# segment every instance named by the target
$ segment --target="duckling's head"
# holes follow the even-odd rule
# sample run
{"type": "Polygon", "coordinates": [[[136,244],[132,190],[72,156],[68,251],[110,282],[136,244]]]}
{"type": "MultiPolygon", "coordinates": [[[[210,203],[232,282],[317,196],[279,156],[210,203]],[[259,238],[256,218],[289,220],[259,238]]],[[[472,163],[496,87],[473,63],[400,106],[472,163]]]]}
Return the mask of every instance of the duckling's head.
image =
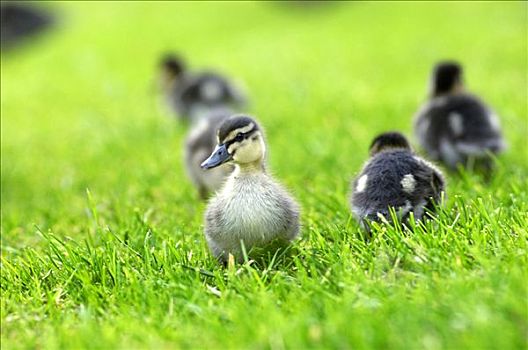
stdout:
{"type": "Polygon", "coordinates": [[[183,60],[179,57],[173,54],[166,54],[162,59],[160,63],[161,69],[162,78],[167,81],[173,81],[179,78],[185,70],[185,64],[183,60]]]}
{"type": "Polygon", "coordinates": [[[398,132],[387,132],[379,135],[375,137],[371,144],[369,151],[371,156],[373,156],[378,153],[382,151],[393,149],[397,149],[412,150],[405,136],[398,132]]]}
{"type": "Polygon", "coordinates": [[[458,63],[454,61],[445,61],[437,64],[433,70],[432,79],[432,95],[435,96],[454,92],[462,88],[463,83],[462,79],[463,71],[462,66],[458,63]]]}
{"type": "Polygon", "coordinates": [[[264,158],[266,149],[261,129],[255,120],[250,117],[242,115],[236,115],[229,118],[223,122],[218,131],[218,144],[212,154],[200,165],[204,169],[210,169],[218,166],[224,163],[231,161],[241,166],[254,165],[260,165],[264,158]]]}

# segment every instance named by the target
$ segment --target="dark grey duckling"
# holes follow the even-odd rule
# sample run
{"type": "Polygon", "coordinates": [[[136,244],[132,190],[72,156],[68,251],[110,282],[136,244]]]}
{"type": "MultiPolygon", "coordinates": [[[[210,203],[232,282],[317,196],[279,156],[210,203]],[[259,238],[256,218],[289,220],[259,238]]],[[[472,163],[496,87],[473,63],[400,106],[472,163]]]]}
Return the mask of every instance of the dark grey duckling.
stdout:
{"type": "Polygon", "coordinates": [[[210,170],[205,170],[200,166],[209,156],[213,151],[217,143],[217,131],[224,120],[225,120],[235,113],[228,108],[218,108],[209,112],[207,117],[200,120],[190,129],[185,140],[184,159],[187,172],[191,180],[197,189],[201,199],[207,199],[210,194],[220,189],[227,178],[234,168],[232,164],[222,164],[210,170]]]}
{"type": "Polygon", "coordinates": [[[354,215],[364,228],[369,229],[368,225],[369,221],[380,221],[383,217],[390,221],[391,217],[389,208],[393,207],[401,221],[405,223],[411,212],[418,221],[423,217],[426,210],[433,211],[436,205],[441,203],[442,193],[445,189],[445,181],[443,175],[438,169],[428,162],[414,154],[407,140],[402,134],[395,132],[389,132],[377,136],[373,141],[370,148],[370,157],[357,177],[352,183],[351,206],[354,215]]]}
{"type": "Polygon", "coordinates": [[[235,164],[235,169],[219,192],[210,201],[205,212],[205,235],[210,249],[215,257],[225,262],[231,253],[238,262],[244,260],[242,245],[248,253],[254,248],[262,248],[278,242],[286,244],[296,238],[299,232],[299,206],[287,191],[267,173],[264,166],[266,147],[262,130],[254,119],[246,116],[233,116],[223,122],[218,131],[218,144],[208,159],[202,163],[202,167],[208,170],[229,162],[235,164]]]}
{"type": "Polygon", "coordinates": [[[450,169],[456,169],[458,164],[469,167],[475,166],[487,170],[491,168],[492,164],[491,154],[497,154],[504,150],[505,145],[498,118],[494,112],[477,97],[466,92],[464,88],[462,67],[457,62],[442,62],[435,67],[432,76],[432,88],[430,100],[423,105],[416,115],[414,128],[416,136],[421,146],[431,159],[441,161],[450,169]]]}

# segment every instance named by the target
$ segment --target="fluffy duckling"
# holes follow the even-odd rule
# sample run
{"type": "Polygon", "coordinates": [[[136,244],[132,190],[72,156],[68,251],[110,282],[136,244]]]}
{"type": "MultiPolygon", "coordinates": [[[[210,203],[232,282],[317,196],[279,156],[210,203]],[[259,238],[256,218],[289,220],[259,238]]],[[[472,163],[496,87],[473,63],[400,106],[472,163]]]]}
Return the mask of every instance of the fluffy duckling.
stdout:
{"type": "Polygon", "coordinates": [[[218,131],[218,144],[208,159],[201,164],[204,169],[212,169],[227,162],[235,163],[235,169],[219,192],[210,200],[205,215],[205,235],[210,249],[215,257],[225,263],[230,253],[239,261],[244,260],[242,245],[248,254],[252,248],[264,247],[278,242],[286,244],[296,238],[299,232],[299,206],[284,188],[265,172],[264,162],[266,147],[262,130],[254,119],[246,116],[233,116],[223,122],[218,131]]]}
{"type": "Polygon", "coordinates": [[[432,76],[432,84],[431,98],[418,112],[415,121],[415,134],[420,144],[432,159],[441,161],[451,169],[456,169],[458,163],[467,166],[475,162],[485,170],[489,169],[492,164],[489,154],[498,154],[505,148],[505,144],[497,116],[479,99],[475,96],[465,92],[463,82],[463,73],[461,65],[455,62],[441,62],[434,69],[432,76]]]}
{"type": "Polygon", "coordinates": [[[161,61],[161,83],[167,102],[171,108],[178,115],[180,119],[195,123],[202,119],[207,118],[210,112],[220,108],[221,109],[235,107],[239,108],[245,105],[246,101],[243,94],[239,88],[238,88],[226,78],[214,72],[201,72],[197,73],[191,72],[187,69],[183,60],[175,55],[168,55],[161,61]]]}
{"type": "Polygon", "coordinates": [[[439,170],[429,163],[413,153],[406,138],[402,134],[395,132],[388,132],[377,136],[373,141],[370,147],[370,158],[364,166],[359,175],[352,183],[351,208],[356,218],[365,229],[369,229],[368,222],[381,220],[381,215],[388,220],[392,219],[388,208],[393,207],[402,222],[406,221],[412,211],[416,220],[422,219],[425,210],[434,210],[434,203],[440,203],[441,195],[445,188],[445,182],[443,176],[439,170]]]}

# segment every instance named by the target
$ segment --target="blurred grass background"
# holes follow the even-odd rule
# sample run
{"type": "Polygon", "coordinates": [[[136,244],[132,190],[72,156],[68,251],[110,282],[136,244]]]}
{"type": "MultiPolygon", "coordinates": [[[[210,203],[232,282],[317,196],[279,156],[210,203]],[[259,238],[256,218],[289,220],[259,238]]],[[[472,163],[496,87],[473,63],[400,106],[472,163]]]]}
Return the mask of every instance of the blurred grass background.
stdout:
{"type": "MultiPolygon", "coordinates": [[[[7,348],[44,347],[154,347],[243,347],[270,348],[315,346],[346,348],[353,347],[433,348],[526,346],[526,239],[527,163],[527,51],[528,19],[526,2],[427,3],[423,2],[326,3],[306,6],[290,3],[252,2],[63,2],[38,4],[57,15],[55,29],[1,56],[1,92],[2,342],[7,348]],[[91,298],[73,291],[67,276],[38,291],[18,280],[33,263],[48,267],[49,231],[62,242],[88,242],[104,262],[113,247],[102,232],[106,229],[142,244],[145,238],[144,221],[155,235],[154,250],[173,243],[185,264],[212,269],[220,277],[201,237],[203,203],[199,203],[182,167],[182,143],[187,128],[180,125],[162,108],[156,85],[158,59],[167,51],[181,52],[194,70],[211,67],[244,83],[252,105],[245,111],[255,115],[267,131],[270,170],[290,188],[303,206],[304,239],[300,251],[334,249],[313,270],[279,269],[294,284],[262,284],[256,280],[230,281],[237,289],[219,302],[233,339],[224,339],[222,321],[215,318],[211,298],[200,276],[188,277],[177,262],[171,267],[179,273],[167,279],[177,284],[161,292],[144,272],[145,297],[136,299],[114,295],[103,286],[95,287],[91,298]],[[455,277],[447,271],[454,258],[447,254],[440,270],[422,268],[425,280],[409,283],[389,274],[361,275],[369,255],[353,254],[357,227],[350,219],[347,198],[349,181],[365,160],[371,139],[382,130],[400,130],[411,136],[413,114],[426,97],[431,66],[444,57],[458,59],[465,67],[467,87],[488,102],[500,116],[510,148],[501,158],[497,176],[488,186],[475,177],[449,177],[447,226],[456,221],[456,208],[467,206],[480,218],[502,226],[495,238],[499,251],[481,251],[486,260],[460,265],[455,277]],[[318,284],[333,267],[335,283],[352,287],[347,293],[336,293],[318,284]],[[52,306],[27,291],[54,296],[60,288],[64,306],[52,306]],[[191,311],[169,303],[175,292],[203,311],[191,311]],[[460,312],[460,321],[448,321],[448,313],[465,304],[476,306],[460,312]],[[493,286],[505,284],[503,303],[494,299],[493,286]],[[171,304],[181,318],[172,321],[162,314],[171,304]],[[518,240],[503,236],[505,227],[515,227],[518,240]],[[357,309],[363,295],[370,307],[357,309]],[[288,318],[313,317],[301,324],[288,318]],[[368,292],[384,295],[370,301],[368,292]],[[145,301],[159,299],[156,308],[145,301]],[[458,195],[468,200],[457,205],[458,195]],[[299,293],[288,294],[289,288],[297,288],[299,293]],[[514,300],[516,306],[500,308],[514,300]],[[137,306],[137,314],[127,308],[137,306]]],[[[486,230],[468,224],[456,231],[469,246],[466,236],[486,230]]],[[[126,275],[121,291],[140,292],[143,284],[133,284],[126,275]]],[[[71,272],[94,268],[79,263],[71,272]]]]}

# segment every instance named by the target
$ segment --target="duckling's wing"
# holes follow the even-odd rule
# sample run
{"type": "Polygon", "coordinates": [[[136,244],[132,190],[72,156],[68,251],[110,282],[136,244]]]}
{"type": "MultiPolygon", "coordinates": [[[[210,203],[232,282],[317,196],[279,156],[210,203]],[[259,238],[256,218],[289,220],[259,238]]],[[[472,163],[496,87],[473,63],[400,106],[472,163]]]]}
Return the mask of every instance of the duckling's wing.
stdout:
{"type": "Polygon", "coordinates": [[[298,236],[300,229],[299,216],[300,218],[300,207],[299,205],[282,185],[274,182],[274,186],[276,189],[274,197],[277,206],[282,209],[283,213],[282,217],[278,218],[283,226],[284,230],[284,237],[281,237],[289,241],[294,240],[298,236]]]}
{"type": "Polygon", "coordinates": [[[413,176],[414,176],[416,182],[415,189],[412,194],[412,201],[414,209],[415,217],[419,219],[423,213],[424,208],[431,210],[434,210],[435,206],[441,203],[445,188],[445,180],[440,170],[430,163],[419,157],[414,157],[415,163],[413,176]]]}

